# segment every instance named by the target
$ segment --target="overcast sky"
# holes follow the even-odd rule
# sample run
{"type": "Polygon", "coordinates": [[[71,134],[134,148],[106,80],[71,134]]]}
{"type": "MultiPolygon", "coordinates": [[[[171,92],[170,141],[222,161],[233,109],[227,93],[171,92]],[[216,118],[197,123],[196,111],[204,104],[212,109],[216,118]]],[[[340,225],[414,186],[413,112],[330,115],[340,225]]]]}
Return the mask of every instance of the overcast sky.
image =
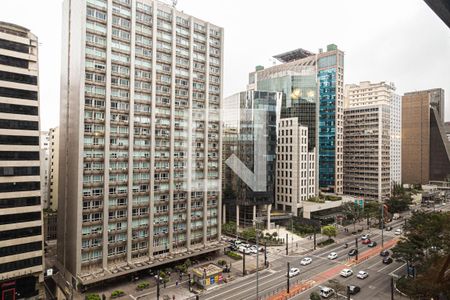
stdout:
{"type": "MultiPolygon", "coordinates": [[[[275,0],[179,0],[177,8],[187,13],[225,28],[225,63],[224,92],[225,96],[245,89],[249,72],[257,65],[271,66],[271,56],[298,48],[304,48],[316,53],[319,48],[326,48],[327,44],[334,43],[345,52],[345,83],[356,83],[367,80],[376,81],[391,81],[395,83],[400,94],[408,91],[440,87],[445,89],[447,102],[446,119],[450,121],[450,30],[422,0],[275,0]]],[[[62,0],[0,0],[0,20],[14,23],[27,27],[39,37],[40,81],[42,130],[59,125],[59,91],[60,71],[61,15],[62,0]]]]}

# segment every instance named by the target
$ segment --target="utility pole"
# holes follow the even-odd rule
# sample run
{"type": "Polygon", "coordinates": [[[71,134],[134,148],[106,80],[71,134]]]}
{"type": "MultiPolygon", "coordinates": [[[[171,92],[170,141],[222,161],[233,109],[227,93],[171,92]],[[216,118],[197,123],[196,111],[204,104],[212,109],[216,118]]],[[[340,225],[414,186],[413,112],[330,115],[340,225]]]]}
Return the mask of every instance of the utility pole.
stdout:
{"type": "Polygon", "coordinates": [[[314,250],[316,250],[316,228],[314,228],[314,250]]]}
{"type": "Polygon", "coordinates": [[[160,292],[160,270],[158,270],[157,275],[157,300],[159,300],[160,292]]]}
{"type": "Polygon", "coordinates": [[[383,203],[381,205],[381,244],[383,250],[384,248],[384,200],[383,203]]]}
{"type": "Polygon", "coordinates": [[[358,261],[358,237],[355,237],[355,241],[356,253],[356,261],[358,261]]]}
{"type": "Polygon", "coordinates": [[[264,266],[267,267],[267,241],[265,241],[264,252],[264,266]]]}
{"type": "Polygon", "coordinates": [[[291,263],[287,262],[287,292],[289,295],[290,291],[290,279],[289,274],[290,268],[290,264],[291,263]]]}
{"type": "Polygon", "coordinates": [[[286,232],[286,255],[288,255],[288,235],[286,232]]]}
{"type": "Polygon", "coordinates": [[[244,249],[243,256],[243,276],[245,276],[245,260],[246,256],[245,251],[244,249]]]}
{"type": "Polygon", "coordinates": [[[257,251],[256,260],[256,269],[257,267],[256,274],[256,299],[259,299],[259,252],[258,237],[259,233],[258,232],[258,221],[257,219],[255,223],[256,227],[256,247],[257,251]]]}
{"type": "Polygon", "coordinates": [[[391,300],[394,300],[394,279],[395,278],[391,277],[391,300]]]}

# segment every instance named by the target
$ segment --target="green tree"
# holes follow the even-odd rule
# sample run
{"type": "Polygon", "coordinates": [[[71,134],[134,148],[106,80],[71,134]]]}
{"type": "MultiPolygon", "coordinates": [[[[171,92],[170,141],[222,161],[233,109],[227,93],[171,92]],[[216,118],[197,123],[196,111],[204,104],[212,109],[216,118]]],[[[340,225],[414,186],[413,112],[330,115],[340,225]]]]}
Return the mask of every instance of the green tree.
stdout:
{"type": "Polygon", "coordinates": [[[329,225],[327,226],[322,227],[322,234],[328,236],[328,239],[331,239],[331,237],[336,237],[337,233],[336,227],[329,225]]]}
{"type": "Polygon", "coordinates": [[[393,249],[393,257],[405,260],[411,266],[415,267],[415,278],[405,280],[402,285],[407,288],[407,292],[410,296],[439,299],[440,295],[450,296],[450,212],[439,213],[437,212],[416,212],[408,221],[405,227],[405,236],[393,249]]]}
{"type": "Polygon", "coordinates": [[[362,214],[365,219],[366,219],[368,224],[371,219],[379,220],[381,217],[381,208],[380,204],[376,201],[365,201],[364,206],[364,208],[362,214]]]}
{"type": "Polygon", "coordinates": [[[237,226],[235,222],[228,222],[224,224],[222,228],[224,232],[224,233],[231,234],[236,234],[237,230],[237,226]]]}
{"type": "Polygon", "coordinates": [[[357,223],[362,219],[363,215],[363,209],[358,205],[352,202],[347,202],[342,204],[342,210],[347,220],[350,220],[354,227],[354,231],[356,231],[356,223],[357,223]]]}
{"type": "Polygon", "coordinates": [[[310,295],[310,300],[321,300],[321,299],[320,295],[316,292],[312,292],[310,295]]]}
{"type": "Polygon", "coordinates": [[[244,229],[241,234],[241,237],[246,240],[254,240],[256,237],[256,229],[252,227],[250,227],[245,229],[244,229]]]}
{"type": "Polygon", "coordinates": [[[412,202],[412,200],[410,196],[404,195],[406,196],[398,197],[392,197],[386,201],[386,203],[388,207],[388,211],[393,214],[394,213],[398,213],[403,212],[409,210],[409,206],[412,202]]]}

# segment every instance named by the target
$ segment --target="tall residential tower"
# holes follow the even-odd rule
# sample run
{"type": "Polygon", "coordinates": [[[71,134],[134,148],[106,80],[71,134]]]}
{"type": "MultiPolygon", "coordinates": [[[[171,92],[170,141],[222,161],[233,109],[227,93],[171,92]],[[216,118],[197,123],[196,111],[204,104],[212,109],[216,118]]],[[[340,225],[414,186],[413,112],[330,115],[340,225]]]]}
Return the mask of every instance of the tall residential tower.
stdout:
{"type": "MultiPolygon", "coordinates": [[[[390,170],[390,179],[389,179],[391,187],[395,184],[402,184],[401,177],[401,149],[402,119],[401,96],[395,93],[396,88],[394,84],[383,81],[378,83],[372,83],[368,81],[364,81],[357,84],[349,84],[345,86],[345,95],[344,104],[345,108],[359,108],[368,106],[387,105],[389,109],[390,119],[389,130],[390,140],[389,144],[390,170]]],[[[344,177],[345,175],[345,168],[344,170],[344,177]]]]}
{"type": "Polygon", "coordinates": [[[177,10],[173,7],[154,0],[66,0],[64,4],[62,69],[58,219],[58,261],[65,266],[66,278],[85,286],[96,282],[219,249],[221,227],[221,125],[218,111],[221,107],[223,68],[223,29],[177,10]]]}
{"type": "Polygon", "coordinates": [[[0,22],[0,299],[43,299],[43,220],[42,216],[40,156],[38,62],[38,38],[27,29],[17,25],[0,22]]]}

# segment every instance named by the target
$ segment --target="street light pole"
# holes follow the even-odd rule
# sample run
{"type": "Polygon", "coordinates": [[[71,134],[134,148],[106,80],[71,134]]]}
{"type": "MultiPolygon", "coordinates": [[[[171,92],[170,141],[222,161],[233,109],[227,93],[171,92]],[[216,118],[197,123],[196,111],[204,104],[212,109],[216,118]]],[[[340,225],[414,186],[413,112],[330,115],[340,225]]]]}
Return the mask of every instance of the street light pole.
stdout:
{"type": "Polygon", "coordinates": [[[286,232],[286,256],[288,256],[288,235],[286,232]]]}
{"type": "Polygon", "coordinates": [[[381,204],[381,244],[383,250],[384,248],[384,200],[381,204]]]}
{"type": "Polygon", "coordinates": [[[256,274],[256,299],[258,300],[259,298],[259,253],[258,236],[258,220],[255,220],[256,230],[256,248],[257,252],[256,259],[256,269],[257,267],[256,274]]]}
{"type": "Polygon", "coordinates": [[[290,279],[289,274],[290,268],[290,264],[291,263],[287,262],[287,294],[291,293],[290,292],[290,279]]]}

